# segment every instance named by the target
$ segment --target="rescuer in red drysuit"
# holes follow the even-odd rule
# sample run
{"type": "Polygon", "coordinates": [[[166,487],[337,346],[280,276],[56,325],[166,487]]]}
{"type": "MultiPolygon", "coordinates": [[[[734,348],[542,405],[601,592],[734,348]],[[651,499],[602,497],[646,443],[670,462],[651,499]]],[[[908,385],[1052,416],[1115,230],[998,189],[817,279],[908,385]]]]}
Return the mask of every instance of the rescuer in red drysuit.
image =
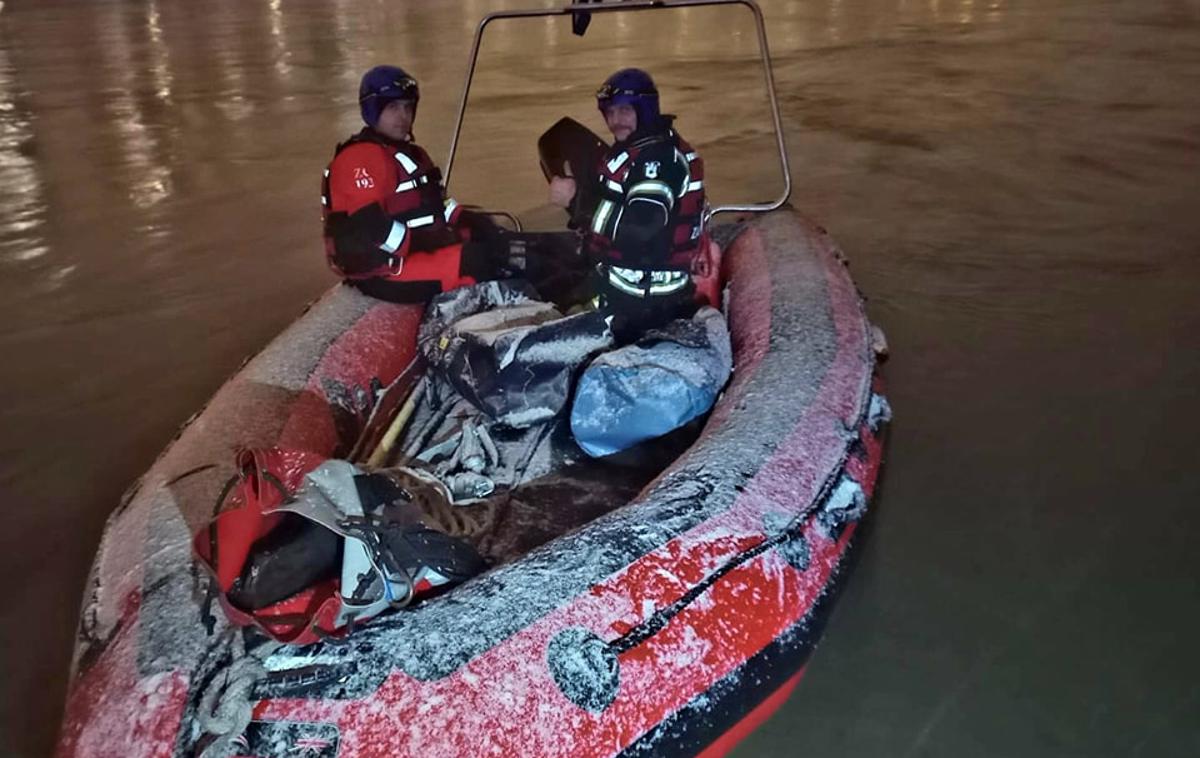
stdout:
{"type": "MultiPolygon", "coordinates": [[[[601,307],[612,311],[618,341],[626,341],[646,329],[662,326],[673,319],[691,316],[697,302],[692,274],[708,259],[709,243],[702,227],[705,202],[702,159],[672,127],[673,116],[660,114],[658,92],[650,75],[640,69],[630,68],[611,74],[597,93],[597,105],[615,142],[597,165],[600,198],[586,231],[585,246],[598,271],[597,290],[601,307]]],[[[550,186],[550,202],[567,208],[578,189],[573,178],[553,177],[550,186]]]]}
{"type": "Polygon", "coordinates": [[[464,211],[453,198],[446,197],[440,171],[425,151],[412,140],[412,128],[419,99],[418,82],[397,66],[377,66],[364,73],[358,94],[365,128],[338,146],[325,174],[322,190],[325,247],[329,265],[349,283],[369,295],[394,302],[424,302],[440,292],[496,277],[492,246],[471,236],[485,237],[486,220],[464,211]]]}

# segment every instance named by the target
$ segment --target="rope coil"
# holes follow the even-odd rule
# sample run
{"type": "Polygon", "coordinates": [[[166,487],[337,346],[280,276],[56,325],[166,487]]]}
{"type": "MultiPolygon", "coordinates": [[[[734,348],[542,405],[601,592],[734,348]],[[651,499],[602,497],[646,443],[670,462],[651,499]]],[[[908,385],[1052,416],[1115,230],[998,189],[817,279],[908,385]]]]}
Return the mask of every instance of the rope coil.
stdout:
{"type": "Polygon", "coordinates": [[[227,631],[230,639],[227,650],[231,661],[214,675],[200,697],[196,717],[202,735],[215,738],[197,754],[197,758],[228,758],[238,753],[236,743],[244,734],[251,721],[255,700],[252,695],[255,686],[269,675],[263,661],[282,647],[282,643],[271,641],[264,643],[250,652],[246,650],[244,636],[235,629],[227,631]]]}

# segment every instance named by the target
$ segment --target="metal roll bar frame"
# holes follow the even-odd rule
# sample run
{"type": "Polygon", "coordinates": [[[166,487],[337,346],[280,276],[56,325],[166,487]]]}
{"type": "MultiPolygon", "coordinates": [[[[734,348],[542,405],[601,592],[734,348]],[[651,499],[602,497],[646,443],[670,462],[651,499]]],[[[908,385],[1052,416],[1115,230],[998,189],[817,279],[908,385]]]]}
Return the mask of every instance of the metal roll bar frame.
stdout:
{"type": "Polygon", "coordinates": [[[783,193],[774,201],[767,203],[737,204],[716,206],[709,211],[707,217],[726,212],[767,212],[777,209],[787,202],[791,192],[791,182],[788,158],[776,94],[765,26],[762,11],[754,0],[621,0],[593,3],[585,2],[556,8],[498,11],[485,15],[478,25],[471,50],[466,77],[444,172],[445,183],[448,187],[484,31],[488,25],[499,19],[548,17],[570,15],[574,17],[592,13],[631,11],[644,11],[683,7],[726,5],[742,5],[750,9],[755,18],[764,75],[774,127],[784,185],[783,193]]]}

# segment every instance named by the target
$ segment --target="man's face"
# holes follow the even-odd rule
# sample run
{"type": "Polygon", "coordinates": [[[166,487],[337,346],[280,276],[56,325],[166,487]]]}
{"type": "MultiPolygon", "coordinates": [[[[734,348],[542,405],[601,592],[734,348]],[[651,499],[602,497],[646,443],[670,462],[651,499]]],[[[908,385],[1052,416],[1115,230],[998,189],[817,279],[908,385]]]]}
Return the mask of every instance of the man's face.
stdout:
{"type": "Polygon", "coordinates": [[[637,113],[632,104],[618,104],[605,106],[603,113],[606,125],[617,141],[622,141],[628,138],[637,128],[637,113]]]}
{"type": "Polygon", "coordinates": [[[391,139],[398,141],[409,140],[415,115],[414,101],[410,100],[392,100],[385,105],[375,128],[378,132],[391,139]]]}

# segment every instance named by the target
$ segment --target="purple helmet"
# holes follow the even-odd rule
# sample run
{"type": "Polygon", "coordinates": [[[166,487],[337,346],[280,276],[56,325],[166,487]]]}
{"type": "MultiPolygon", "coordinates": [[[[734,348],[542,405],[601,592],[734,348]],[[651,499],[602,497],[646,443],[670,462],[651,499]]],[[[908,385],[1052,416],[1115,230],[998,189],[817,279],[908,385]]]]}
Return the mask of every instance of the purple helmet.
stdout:
{"type": "Polygon", "coordinates": [[[360,85],[359,96],[360,108],[363,120],[368,126],[375,127],[384,108],[388,102],[395,100],[411,100],[414,104],[414,110],[419,98],[419,90],[417,81],[399,67],[382,65],[372,68],[363,75],[360,85]]]}
{"type": "Polygon", "coordinates": [[[661,120],[658,91],[650,75],[641,69],[627,68],[616,72],[607,78],[596,94],[598,108],[603,112],[608,105],[629,104],[633,106],[637,115],[639,130],[656,127],[661,120]]]}

